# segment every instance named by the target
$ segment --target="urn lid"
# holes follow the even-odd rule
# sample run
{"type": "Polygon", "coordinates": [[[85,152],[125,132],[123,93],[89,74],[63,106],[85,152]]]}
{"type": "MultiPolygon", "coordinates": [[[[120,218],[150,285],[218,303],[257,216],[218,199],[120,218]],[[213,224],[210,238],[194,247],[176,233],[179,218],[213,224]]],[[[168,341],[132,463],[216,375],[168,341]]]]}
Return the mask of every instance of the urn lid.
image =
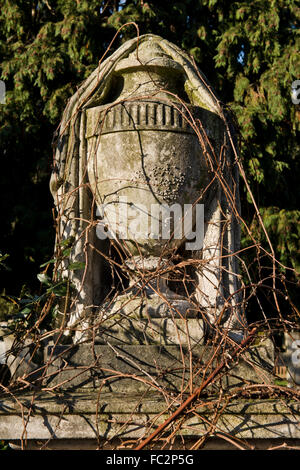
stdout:
{"type": "Polygon", "coordinates": [[[159,71],[159,69],[172,70],[172,73],[184,73],[184,68],[162,49],[160,45],[154,40],[149,40],[143,42],[126,58],[117,63],[115,68],[115,72],[127,72],[143,68],[159,71]]]}

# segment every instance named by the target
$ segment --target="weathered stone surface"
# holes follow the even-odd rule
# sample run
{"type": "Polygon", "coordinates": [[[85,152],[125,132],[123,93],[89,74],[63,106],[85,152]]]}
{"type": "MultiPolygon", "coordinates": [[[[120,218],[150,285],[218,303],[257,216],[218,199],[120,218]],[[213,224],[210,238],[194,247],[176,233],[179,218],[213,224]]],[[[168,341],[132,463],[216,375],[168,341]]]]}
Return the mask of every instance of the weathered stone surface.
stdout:
{"type": "MultiPolygon", "coordinates": [[[[211,347],[195,346],[189,349],[173,345],[147,345],[110,344],[109,341],[107,345],[88,344],[65,346],[58,346],[54,350],[49,346],[46,351],[45,364],[51,359],[47,372],[48,378],[44,380],[44,386],[73,390],[83,387],[88,388],[103,387],[103,391],[122,392],[134,393],[152,389],[160,389],[175,393],[179,393],[189,389],[192,382],[195,388],[201,384],[206,366],[211,362],[215,349],[211,347]]],[[[260,345],[249,349],[237,363],[220,379],[223,387],[230,388],[241,386],[245,383],[273,383],[272,371],[274,362],[272,343],[267,340],[260,345]]],[[[206,377],[220,362],[226,355],[226,351],[224,356],[220,353],[212,362],[210,367],[206,371],[206,377]]],[[[207,394],[217,393],[221,383],[217,382],[206,390],[207,394]]]]}
{"type": "MultiPolygon", "coordinates": [[[[45,361],[53,361],[46,371],[46,377],[39,385],[44,391],[35,390],[26,394],[19,393],[0,396],[0,438],[19,444],[22,439],[29,448],[96,448],[99,444],[107,447],[120,445],[123,441],[143,438],[170,416],[190,393],[192,384],[194,390],[202,382],[201,366],[209,363],[214,351],[211,347],[193,347],[192,352],[193,375],[191,371],[188,353],[177,346],[113,345],[73,344],[69,346],[48,347],[45,351],[45,361]],[[194,376],[193,385],[189,380],[194,376]]],[[[300,439],[300,428],[299,424],[300,404],[294,401],[254,399],[231,401],[221,413],[214,432],[227,434],[231,436],[248,440],[271,441],[276,445],[276,441],[300,439]]],[[[232,391],[245,383],[272,383],[273,349],[268,339],[250,348],[221,381],[222,387],[232,391]]],[[[201,437],[210,430],[210,423],[218,411],[215,400],[219,392],[220,382],[218,381],[202,394],[201,404],[185,420],[177,432],[177,437],[187,441],[201,437]]],[[[212,368],[219,363],[220,357],[213,362],[212,368]]]]}
{"type": "Polygon", "coordinates": [[[170,298],[166,301],[162,300],[160,296],[156,295],[144,296],[142,298],[138,295],[130,294],[119,296],[115,302],[110,303],[108,307],[104,306],[96,321],[94,323],[94,332],[97,344],[106,344],[108,340],[112,344],[118,344],[122,345],[126,344],[163,345],[181,345],[184,347],[193,347],[203,343],[205,332],[205,325],[203,320],[198,318],[198,314],[197,307],[191,303],[186,299],[174,299],[170,298]]]}
{"type": "MultiPolygon", "coordinates": [[[[0,397],[0,439],[13,440],[25,438],[25,428],[27,440],[68,439],[94,439],[101,438],[102,442],[116,438],[125,439],[130,438],[134,439],[139,438],[150,432],[150,426],[155,419],[155,427],[165,420],[177,407],[166,403],[161,394],[151,393],[141,395],[101,393],[96,392],[55,396],[43,393],[36,395],[32,405],[32,395],[25,395],[17,396],[18,401],[11,397],[0,397]]],[[[217,428],[215,432],[222,433],[227,433],[233,437],[245,439],[300,439],[300,426],[299,422],[300,406],[298,402],[290,402],[286,404],[281,400],[241,400],[229,404],[217,420],[217,428]]],[[[197,409],[197,415],[191,413],[177,433],[185,438],[203,436],[210,428],[209,422],[215,415],[215,402],[204,401],[197,409]]]]}
{"type": "Polygon", "coordinates": [[[300,386],[300,331],[292,331],[288,333],[284,333],[284,343],[285,351],[281,354],[283,361],[287,368],[287,372],[286,377],[291,387],[300,386]]]}
{"type": "Polygon", "coordinates": [[[97,342],[105,344],[107,340],[114,344],[138,344],[177,345],[181,344],[186,346],[187,336],[192,347],[203,342],[203,321],[196,319],[189,319],[188,323],[183,319],[176,319],[176,322],[171,318],[158,318],[138,320],[129,317],[125,317],[120,320],[114,320],[106,321],[103,327],[99,327],[98,333],[97,342]],[[101,337],[103,338],[101,342],[101,337]]]}

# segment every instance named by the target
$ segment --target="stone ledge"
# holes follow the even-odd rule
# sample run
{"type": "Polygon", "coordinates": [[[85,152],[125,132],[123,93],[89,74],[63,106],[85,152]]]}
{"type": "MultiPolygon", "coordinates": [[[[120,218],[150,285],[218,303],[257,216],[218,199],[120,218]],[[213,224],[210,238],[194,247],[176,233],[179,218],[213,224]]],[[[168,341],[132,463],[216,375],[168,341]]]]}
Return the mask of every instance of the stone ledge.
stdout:
{"type": "MultiPolygon", "coordinates": [[[[104,444],[95,439],[69,439],[35,440],[31,439],[22,447],[28,450],[92,450],[117,451],[117,456],[121,450],[128,452],[133,449],[140,442],[137,440],[127,444],[121,439],[111,439],[108,443],[104,444]]],[[[249,449],[254,450],[300,450],[300,439],[272,438],[270,439],[243,439],[243,443],[245,450],[249,449]]],[[[221,450],[240,450],[240,448],[226,440],[216,437],[208,437],[203,445],[199,450],[206,450],[210,451],[221,450]]],[[[192,446],[197,442],[198,438],[185,438],[184,441],[179,437],[174,440],[170,449],[163,448],[166,451],[171,450],[187,452],[190,455],[192,446]]],[[[155,451],[161,454],[161,448],[165,445],[165,441],[157,441],[156,444],[151,446],[151,451],[155,451]]],[[[22,450],[21,442],[18,440],[14,441],[9,441],[9,447],[14,450],[22,450]]],[[[289,452],[288,457],[292,455],[289,452]]]]}
{"type": "MultiPolygon", "coordinates": [[[[111,394],[101,394],[96,391],[85,393],[53,395],[44,392],[37,394],[34,400],[31,394],[16,395],[16,400],[10,396],[2,397],[0,401],[0,440],[15,440],[21,439],[34,440],[79,439],[101,439],[109,442],[114,439],[137,439],[149,434],[153,428],[163,422],[176,407],[169,408],[161,395],[152,392],[146,395],[111,394]],[[27,423],[25,433],[24,423],[27,423]],[[34,406],[30,407],[33,399],[34,406]]],[[[228,405],[218,420],[216,429],[218,433],[225,433],[236,438],[247,439],[300,439],[300,403],[295,401],[283,402],[283,400],[239,400],[228,405]]],[[[197,413],[187,418],[177,434],[185,438],[198,438],[205,434],[209,429],[208,421],[214,416],[215,407],[208,400],[196,409],[197,413]]]]}

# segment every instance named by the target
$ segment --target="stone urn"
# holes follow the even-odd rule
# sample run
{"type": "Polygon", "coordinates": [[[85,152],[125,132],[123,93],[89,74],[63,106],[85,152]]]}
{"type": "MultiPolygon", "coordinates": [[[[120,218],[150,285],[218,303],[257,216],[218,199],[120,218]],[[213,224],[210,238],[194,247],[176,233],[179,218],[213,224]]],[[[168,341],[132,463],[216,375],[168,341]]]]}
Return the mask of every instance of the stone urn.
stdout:
{"type": "Polygon", "coordinates": [[[124,240],[123,247],[128,257],[145,255],[144,256],[166,257],[170,251],[182,244],[191,227],[184,226],[184,205],[195,203],[199,197],[199,190],[206,185],[208,181],[206,164],[196,131],[191,124],[196,117],[197,107],[188,105],[183,101],[184,95],[181,82],[184,71],[177,62],[166,56],[158,46],[150,48],[145,42],[139,49],[139,61],[134,53],[119,63],[112,78],[111,90],[107,98],[114,101],[87,109],[88,176],[98,207],[98,215],[102,216],[104,229],[110,230],[110,236],[124,240]],[[172,207],[174,211],[167,212],[172,207]],[[182,225],[179,231],[178,224],[182,225]]]}
{"type": "MultiPolygon", "coordinates": [[[[105,104],[88,108],[87,113],[88,178],[97,204],[97,215],[101,217],[97,229],[98,238],[110,238],[116,240],[125,257],[124,268],[130,279],[130,294],[121,295],[109,309],[110,318],[115,321],[117,312],[121,314],[123,331],[125,323],[132,320],[137,311],[141,312],[142,298],[148,298],[141,317],[148,322],[149,316],[182,316],[183,322],[187,315],[197,317],[197,308],[188,300],[172,292],[167,285],[167,270],[172,266],[171,255],[189,236],[195,223],[195,207],[200,189],[208,183],[207,167],[195,128],[197,107],[186,103],[182,84],[184,69],[170,57],[166,55],[158,45],[143,43],[139,49],[138,58],[135,52],[118,64],[112,77],[105,104]],[[127,303],[134,290],[137,298],[127,303]]],[[[103,315],[107,316],[106,305],[102,309],[103,315]]],[[[143,322],[144,337],[151,335],[145,332],[145,326],[143,322]]],[[[109,325],[110,334],[113,327],[110,320],[109,325]]],[[[199,232],[204,228],[198,227],[199,232]]]]}

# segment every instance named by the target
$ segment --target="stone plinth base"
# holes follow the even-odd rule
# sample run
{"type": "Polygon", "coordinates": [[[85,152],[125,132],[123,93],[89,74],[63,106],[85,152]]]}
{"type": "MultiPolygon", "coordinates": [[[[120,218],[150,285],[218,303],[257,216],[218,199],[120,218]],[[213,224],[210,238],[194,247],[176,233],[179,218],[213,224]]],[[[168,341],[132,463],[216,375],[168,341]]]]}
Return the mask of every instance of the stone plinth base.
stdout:
{"type": "MultiPolygon", "coordinates": [[[[207,437],[204,448],[235,448],[236,444],[246,448],[257,442],[258,448],[280,445],[290,439],[295,443],[300,437],[300,427],[299,423],[300,403],[292,401],[268,399],[238,400],[234,398],[246,389],[266,390],[276,382],[271,370],[274,364],[272,343],[265,339],[259,344],[252,346],[236,361],[231,362],[226,349],[215,355],[216,350],[208,346],[200,346],[189,349],[168,345],[102,345],[92,344],[49,346],[44,349],[44,365],[32,373],[32,382],[27,378],[15,376],[10,386],[10,392],[5,393],[5,387],[0,397],[0,440],[5,440],[27,448],[94,449],[134,448],[140,440],[148,436],[174,412],[201,384],[221,362],[228,359],[228,364],[213,383],[203,390],[200,397],[159,436],[160,440],[152,443],[150,448],[159,449],[166,443],[166,449],[189,449],[203,437],[207,437]],[[14,380],[22,385],[28,384],[26,391],[21,392],[14,388],[14,380]]],[[[283,396],[292,396],[288,393],[283,396]]]]}
{"type": "MultiPolygon", "coordinates": [[[[228,367],[221,376],[221,384],[227,390],[248,383],[273,383],[272,371],[274,364],[273,354],[274,348],[270,340],[264,340],[261,344],[249,348],[238,361],[231,364],[227,350],[220,349],[216,355],[216,348],[208,346],[200,346],[189,349],[173,345],[133,345],[121,344],[95,345],[90,343],[78,345],[50,347],[45,348],[44,360],[47,365],[42,383],[44,387],[58,390],[62,389],[72,391],[80,389],[95,388],[101,387],[102,392],[123,393],[136,393],[146,391],[150,389],[163,391],[168,394],[188,393],[191,389],[199,386],[202,382],[224,359],[228,361],[228,367]]],[[[218,393],[220,383],[208,387],[204,393],[213,394],[218,393]]]]}

